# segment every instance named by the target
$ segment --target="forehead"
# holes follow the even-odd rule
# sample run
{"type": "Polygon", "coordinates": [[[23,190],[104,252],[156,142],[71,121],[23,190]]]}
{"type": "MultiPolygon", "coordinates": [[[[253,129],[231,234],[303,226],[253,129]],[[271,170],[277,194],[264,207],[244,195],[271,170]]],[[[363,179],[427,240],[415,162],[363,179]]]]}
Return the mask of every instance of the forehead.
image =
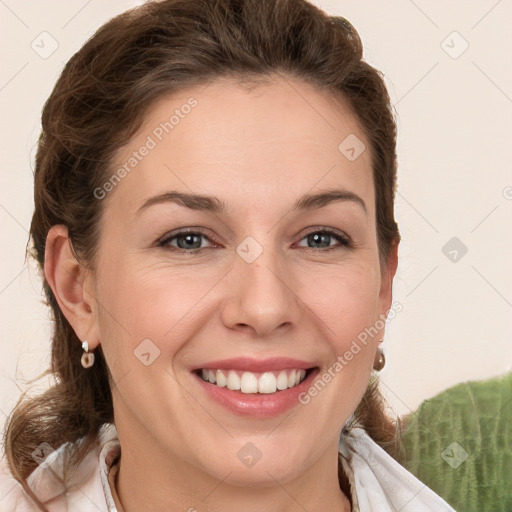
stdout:
{"type": "Polygon", "coordinates": [[[342,186],[366,198],[370,212],[374,202],[370,147],[347,102],[296,79],[279,77],[274,80],[250,88],[231,79],[218,79],[208,85],[196,86],[159,99],[147,112],[142,128],[116,155],[111,174],[124,167],[123,177],[110,193],[109,201],[127,209],[138,207],[148,197],[171,189],[218,196],[238,207],[249,207],[252,201],[260,206],[278,204],[286,197],[294,198],[316,188],[342,186]]]}

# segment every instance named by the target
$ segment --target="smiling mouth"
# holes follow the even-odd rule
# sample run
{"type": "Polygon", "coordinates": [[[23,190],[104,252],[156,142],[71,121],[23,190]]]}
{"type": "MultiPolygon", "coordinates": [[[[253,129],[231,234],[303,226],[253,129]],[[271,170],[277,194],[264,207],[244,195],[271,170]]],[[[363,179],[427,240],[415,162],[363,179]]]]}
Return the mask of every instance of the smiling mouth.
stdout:
{"type": "Polygon", "coordinates": [[[315,368],[305,369],[285,369],[276,371],[260,372],[255,372],[220,369],[198,369],[193,372],[203,380],[218,387],[225,387],[230,390],[235,391],[239,391],[245,394],[271,394],[291,388],[295,387],[308,377],[315,368]]]}

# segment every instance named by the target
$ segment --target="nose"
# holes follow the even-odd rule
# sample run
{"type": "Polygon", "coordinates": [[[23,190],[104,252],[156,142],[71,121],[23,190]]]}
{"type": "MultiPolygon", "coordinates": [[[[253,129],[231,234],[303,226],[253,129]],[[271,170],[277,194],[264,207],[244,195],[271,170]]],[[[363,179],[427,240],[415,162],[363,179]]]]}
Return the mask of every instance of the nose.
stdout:
{"type": "Polygon", "coordinates": [[[305,308],[297,293],[298,281],[294,276],[293,270],[286,263],[281,256],[270,250],[265,248],[255,261],[250,263],[236,253],[233,268],[231,272],[227,293],[227,299],[224,303],[222,313],[222,319],[225,326],[231,329],[248,332],[255,337],[271,337],[277,329],[282,330],[296,326],[305,308]]]}

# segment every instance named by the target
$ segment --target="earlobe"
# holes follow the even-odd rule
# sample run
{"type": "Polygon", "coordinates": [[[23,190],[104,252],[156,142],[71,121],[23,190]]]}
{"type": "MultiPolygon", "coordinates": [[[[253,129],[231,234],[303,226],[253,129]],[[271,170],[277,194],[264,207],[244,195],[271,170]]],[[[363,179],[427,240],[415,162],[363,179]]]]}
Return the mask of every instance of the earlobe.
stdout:
{"type": "Polygon", "coordinates": [[[51,288],[61,310],[80,340],[88,339],[89,345],[92,350],[98,345],[99,341],[97,334],[93,309],[89,303],[91,294],[84,291],[85,281],[84,272],[74,254],[67,227],[63,225],[55,225],[49,231],[46,242],[44,269],[45,278],[51,288]]]}

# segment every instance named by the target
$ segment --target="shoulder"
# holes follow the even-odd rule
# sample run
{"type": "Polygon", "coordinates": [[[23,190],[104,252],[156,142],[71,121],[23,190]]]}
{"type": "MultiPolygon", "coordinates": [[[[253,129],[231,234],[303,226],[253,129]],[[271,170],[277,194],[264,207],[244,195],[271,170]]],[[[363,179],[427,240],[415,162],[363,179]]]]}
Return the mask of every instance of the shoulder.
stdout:
{"type": "MultiPolygon", "coordinates": [[[[104,484],[105,480],[101,476],[101,472],[105,469],[100,456],[103,446],[115,444],[117,440],[117,433],[113,425],[105,425],[101,432],[94,447],[79,465],[71,468],[66,474],[64,462],[70,447],[69,442],[55,450],[50,447],[44,447],[41,453],[42,457],[38,467],[31,473],[27,480],[27,484],[40,501],[44,503],[49,512],[83,512],[93,510],[107,512],[104,484]]],[[[4,457],[0,463],[0,512],[37,512],[41,510],[10,472],[4,457]]]]}

